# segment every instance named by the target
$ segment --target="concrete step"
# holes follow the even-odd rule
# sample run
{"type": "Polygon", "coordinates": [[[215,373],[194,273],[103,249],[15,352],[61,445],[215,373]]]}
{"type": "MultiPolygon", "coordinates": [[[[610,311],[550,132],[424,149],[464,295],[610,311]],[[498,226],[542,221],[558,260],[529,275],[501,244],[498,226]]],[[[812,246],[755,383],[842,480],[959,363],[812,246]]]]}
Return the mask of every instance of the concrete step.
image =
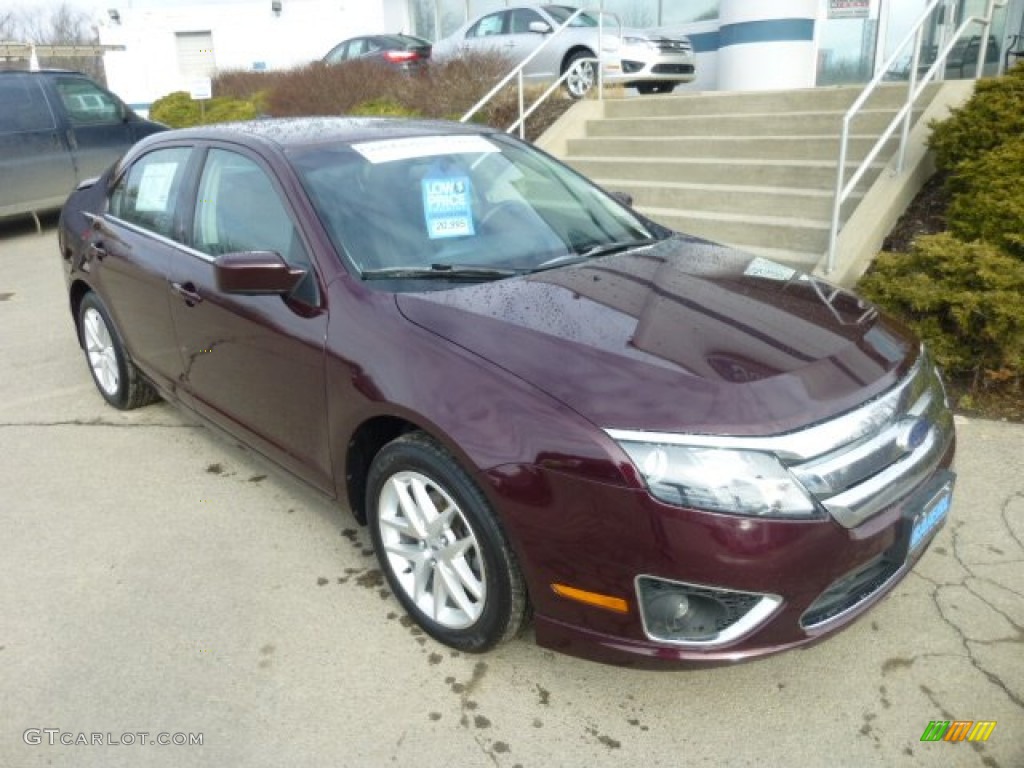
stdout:
{"type": "MultiPolygon", "coordinates": [[[[841,87],[806,89],[787,91],[731,92],[707,92],[656,97],[624,99],[610,99],[606,101],[606,116],[610,118],[665,116],[692,114],[713,115],[732,115],[746,113],[768,113],[814,111],[847,111],[861,92],[861,87],[841,87]]],[[[895,84],[880,87],[867,103],[867,108],[896,110],[906,102],[907,84],[895,84]]],[[[923,99],[930,100],[932,94],[926,94],[923,99]]],[[[937,85],[929,87],[933,92],[937,85]]]]}
{"type": "MultiPolygon", "coordinates": [[[[611,118],[587,121],[585,131],[587,137],[674,137],[681,136],[782,137],[839,135],[845,112],[835,111],[809,111],[779,114],[775,113],[764,113],[729,115],[686,115],[666,117],[628,118],[611,118]]],[[[880,135],[895,117],[896,112],[891,110],[870,110],[860,114],[851,126],[852,133],[858,135],[880,135]]]]}
{"type": "MultiPolygon", "coordinates": [[[[728,161],[721,159],[676,158],[642,159],[627,157],[587,157],[566,157],[567,164],[592,179],[629,179],[641,182],[678,182],[702,184],[713,184],[726,180],[736,185],[767,187],[799,187],[818,190],[833,190],[836,182],[836,161],[758,160],[728,161]]],[[[881,172],[883,165],[875,164],[861,181],[861,186],[870,183],[881,172]]],[[[847,164],[848,175],[855,170],[855,164],[847,164]]]]}
{"type": "MultiPolygon", "coordinates": [[[[569,156],[626,156],[640,158],[670,158],[674,157],[776,159],[817,160],[836,160],[839,152],[839,139],[837,135],[759,137],[717,136],[636,137],[609,137],[572,139],[568,141],[569,156]]],[[[877,143],[877,136],[856,136],[851,138],[848,151],[850,160],[861,161],[877,143]]],[[[897,139],[891,139],[882,151],[890,154],[898,145],[897,139]]]]}
{"type": "Polygon", "coordinates": [[[821,255],[828,246],[829,227],[827,223],[815,220],[769,216],[755,216],[702,211],[686,212],[671,209],[639,208],[640,212],[658,222],[679,231],[738,247],[757,245],[782,250],[821,255]]]}
{"type": "MultiPolygon", "coordinates": [[[[702,211],[743,214],[757,216],[777,216],[828,221],[831,215],[834,193],[830,190],[815,190],[800,188],[747,186],[726,184],[706,184],[679,182],[644,182],[622,178],[597,180],[604,189],[628,192],[633,198],[635,206],[674,210],[683,212],[702,211]]],[[[843,219],[857,206],[860,196],[855,195],[844,204],[843,219]]]]}

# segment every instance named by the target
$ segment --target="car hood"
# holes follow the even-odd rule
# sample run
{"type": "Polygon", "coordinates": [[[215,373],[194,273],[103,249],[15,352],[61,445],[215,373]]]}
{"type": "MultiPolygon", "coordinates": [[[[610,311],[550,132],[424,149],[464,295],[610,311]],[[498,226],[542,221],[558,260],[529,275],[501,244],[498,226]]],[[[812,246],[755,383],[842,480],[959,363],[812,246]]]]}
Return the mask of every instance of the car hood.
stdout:
{"type": "Polygon", "coordinates": [[[780,265],[699,240],[675,236],[653,246],[529,276],[433,292],[397,294],[397,306],[408,320],[477,354],[557,398],[599,427],[701,434],[750,435],[778,434],[829,418],[863,403],[894,385],[916,359],[919,347],[905,330],[850,293],[780,265]]]}

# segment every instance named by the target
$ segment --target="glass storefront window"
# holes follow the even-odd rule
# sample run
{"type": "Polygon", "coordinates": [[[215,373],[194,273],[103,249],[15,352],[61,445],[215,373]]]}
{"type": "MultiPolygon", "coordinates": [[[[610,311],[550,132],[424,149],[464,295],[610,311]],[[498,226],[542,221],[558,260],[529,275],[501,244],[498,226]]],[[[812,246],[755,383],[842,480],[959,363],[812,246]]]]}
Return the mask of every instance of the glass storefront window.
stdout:
{"type": "Polygon", "coordinates": [[[658,25],[689,23],[714,20],[719,17],[719,0],[666,0],[661,0],[661,18],[658,25]]]}
{"type": "MultiPolygon", "coordinates": [[[[605,0],[603,6],[605,11],[616,14],[625,27],[646,28],[658,25],[658,0],[605,0]]],[[[583,4],[587,7],[597,7],[600,3],[583,4]]]]}
{"type": "Polygon", "coordinates": [[[446,37],[454,32],[459,27],[466,22],[467,5],[465,0],[438,0],[437,4],[439,21],[438,39],[446,37]]]}
{"type": "Polygon", "coordinates": [[[436,10],[434,0],[409,0],[410,8],[410,15],[412,26],[412,34],[430,40],[436,40],[436,10]]]}
{"type": "MultiPolygon", "coordinates": [[[[414,34],[434,41],[450,34],[467,20],[512,5],[544,5],[540,0],[409,0],[410,14],[414,34]]],[[[716,20],[719,14],[719,0],[603,0],[604,9],[619,16],[624,26],[643,28],[716,20]]],[[[598,7],[602,5],[601,0],[590,0],[584,3],[571,2],[567,4],[582,7],[598,7]]]]}
{"type": "Polygon", "coordinates": [[[474,19],[487,13],[505,8],[509,3],[504,0],[469,0],[469,19],[474,19]]]}

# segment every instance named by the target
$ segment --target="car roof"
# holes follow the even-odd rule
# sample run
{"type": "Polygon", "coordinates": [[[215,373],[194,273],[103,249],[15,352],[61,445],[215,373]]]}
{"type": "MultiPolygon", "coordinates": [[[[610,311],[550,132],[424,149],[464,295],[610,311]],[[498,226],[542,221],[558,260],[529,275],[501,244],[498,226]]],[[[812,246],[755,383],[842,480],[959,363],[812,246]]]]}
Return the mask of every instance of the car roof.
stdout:
{"type": "Polygon", "coordinates": [[[493,128],[439,120],[414,120],[397,118],[343,117],[321,116],[323,117],[270,118],[241,122],[210,125],[162,132],[153,136],[153,141],[161,143],[184,140],[250,140],[254,143],[271,144],[283,149],[296,148],[329,143],[341,143],[445,134],[478,134],[495,133],[493,128]]]}

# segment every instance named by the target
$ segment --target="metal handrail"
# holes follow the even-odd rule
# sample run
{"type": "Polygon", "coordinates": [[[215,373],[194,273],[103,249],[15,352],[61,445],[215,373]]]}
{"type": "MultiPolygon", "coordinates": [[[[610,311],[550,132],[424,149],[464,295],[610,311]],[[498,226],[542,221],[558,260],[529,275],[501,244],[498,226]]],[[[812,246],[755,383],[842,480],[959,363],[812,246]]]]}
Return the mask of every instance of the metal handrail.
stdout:
{"type": "MultiPolygon", "coordinates": [[[[507,133],[518,128],[520,137],[525,139],[525,121],[570,75],[572,71],[567,71],[532,104],[529,110],[525,110],[523,71],[545,48],[580,16],[590,10],[580,7],[566,21],[555,29],[546,40],[504,77],[465,114],[459,120],[463,123],[468,121],[498,94],[513,78],[517,79],[519,110],[519,119],[508,128],[507,133]]],[[[598,19],[598,49],[597,58],[585,58],[580,61],[596,62],[598,93],[599,101],[604,99],[603,80],[603,70],[601,63],[604,45],[604,18],[606,14],[614,19],[618,27],[618,40],[622,41],[622,22],[617,14],[594,9],[598,19]]]]}
{"type": "Polygon", "coordinates": [[[902,122],[902,130],[895,175],[902,174],[912,121],[914,105],[941,67],[945,66],[946,60],[964,32],[973,24],[982,24],[982,31],[975,79],[981,76],[985,62],[992,19],[996,8],[1006,7],[1007,0],[988,0],[985,16],[967,18],[951,37],[923,77],[917,82],[924,28],[932,14],[946,0],[932,0],[916,23],[846,113],[843,119],[825,273],[829,274],[834,270],[842,207],[902,122]],[[850,125],[912,41],[914,45],[909,74],[907,100],[848,180],[844,185],[850,135],[850,125]]]}

